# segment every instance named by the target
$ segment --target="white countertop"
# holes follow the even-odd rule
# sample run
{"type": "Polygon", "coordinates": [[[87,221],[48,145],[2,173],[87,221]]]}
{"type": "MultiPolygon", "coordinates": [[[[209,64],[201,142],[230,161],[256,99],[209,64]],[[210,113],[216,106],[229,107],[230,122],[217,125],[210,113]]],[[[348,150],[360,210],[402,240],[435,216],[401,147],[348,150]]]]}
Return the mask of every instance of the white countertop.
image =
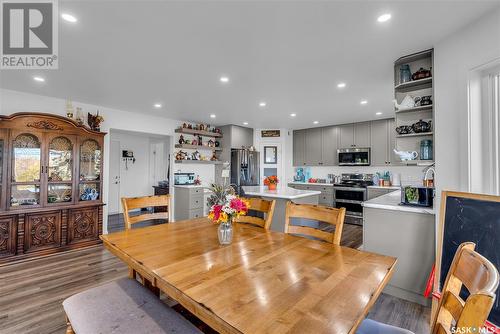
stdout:
{"type": "Polygon", "coordinates": [[[291,181],[293,182],[288,182],[288,184],[297,185],[304,185],[321,186],[329,186],[333,187],[333,184],[331,183],[315,183],[305,182],[291,181]]]}
{"type": "Polygon", "coordinates": [[[246,195],[255,196],[274,198],[287,199],[291,199],[289,200],[300,198],[317,195],[321,195],[321,191],[307,190],[300,190],[291,188],[286,186],[280,187],[276,190],[269,190],[267,186],[244,186],[243,189],[246,195]]]}
{"type": "Polygon", "coordinates": [[[400,204],[401,200],[401,190],[396,190],[389,193],[372,199],[364,202],[362,204],[364,207],[390,210],[399,211],[419,213],[435,215],[434,207],[428,207],[408,206],[400,204]]]}
{"type": "Polygon", "coordinates": [[[369,186],[366,188],[379,189],[390,189],[397,190],[401,189],[401,186],[385,186],[371,185],[373,186],[369,186]]]}
{"type": "Polygon", "coordinates": [[[174,187],[183,188],[206,188],[205,186],[201,185],[174,185],[174,187]]]}

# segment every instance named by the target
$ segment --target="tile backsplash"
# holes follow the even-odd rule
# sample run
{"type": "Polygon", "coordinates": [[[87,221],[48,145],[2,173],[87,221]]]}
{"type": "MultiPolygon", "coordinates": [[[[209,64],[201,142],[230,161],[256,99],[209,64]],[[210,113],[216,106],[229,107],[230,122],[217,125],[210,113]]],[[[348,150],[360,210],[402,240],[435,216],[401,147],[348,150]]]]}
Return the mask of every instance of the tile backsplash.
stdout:
{"type": "MultiPolygon", "coordinates": [[[[332,174],[339,175],[345,173],[356,173],[375,174],[376,172],[383,173],[384,171],[388,171],[392,173],[399,173],[401,176],[401,183],[404,185],[421,185],[423,177],[423,169],[426,167],[420,166],[379,166],[375,167],[369,166],[364,167],[362,166],[343,166],[321,167],[309,167],[313,178],[325,178],[326,180],[328,174],[332,174]]],[[[295,169],[294,167],[288,180],[288,181],[292,181],[295,174],[295,169]]]]}

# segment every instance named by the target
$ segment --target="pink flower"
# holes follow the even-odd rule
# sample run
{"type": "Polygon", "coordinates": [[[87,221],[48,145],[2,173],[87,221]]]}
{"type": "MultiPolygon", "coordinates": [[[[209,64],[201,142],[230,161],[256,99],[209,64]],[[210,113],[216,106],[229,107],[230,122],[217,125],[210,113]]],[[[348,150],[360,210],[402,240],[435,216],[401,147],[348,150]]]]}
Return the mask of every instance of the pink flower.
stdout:
{"type": "Polygon", "coordinates": [[[217,221],[219,219],[221,211],[222,211],[222,205],[214,205],[212,208],[212,209],[214,213],[214,219],[217,221]]]}
{"type": "Polygon", "coordinates": [[[230,208],[231,208],[238,212],[244,211],[245,212],[248,210],[247,205],[246,203],[238,198],[234,198],[236,199],[231,200],[230,204],[230,208]]]}

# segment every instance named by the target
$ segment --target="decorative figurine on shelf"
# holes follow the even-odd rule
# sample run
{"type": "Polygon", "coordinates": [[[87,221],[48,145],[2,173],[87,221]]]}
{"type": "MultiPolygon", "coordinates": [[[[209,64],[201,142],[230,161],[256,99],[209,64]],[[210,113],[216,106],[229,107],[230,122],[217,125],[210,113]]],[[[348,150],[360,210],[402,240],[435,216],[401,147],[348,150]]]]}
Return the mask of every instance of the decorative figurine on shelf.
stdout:
{"type": "Polygon", "coordinates": [[[217,161],[218,160],[216,154],[216,152],[213,152],[213,154],[210,160],[213,161],[217,161]]]}
{"type": "Polygon", "coordinates": [[[185,144],[187,145],[191,145],[191,141],[189,140],[185,140],[185,144]]]}
{"type": "Polygon", "coordinates": [[[208,147],[215,147],[215,142],[211,139],[210,139],[207,144],[208,147]]]}
{"type": "Polygon", "coordinates": [[[97,109],[96,115],[91,115],[93,114],[88,113],[88,117],[87,120],[88,124],[92,130],[96,131],[100,131],[100,125],[104,120],[104,118],[103,117],[99,115],[99,111],[97,109]]]}
{"type": "Polygon", "coordinates": [[[202,131],[206,130],[205,129],[205,128],[204,124],[200,124],[199,126],[199,130],[202,131]]]}
{"type": "Polygon", "coordinates": [[[180,135],[179,140],[179,144],[181,145],[185,144],[185,140],[183,136],[184,135],[180,135]]]}
{"type": "Polygon", "coordinates": [[[192,141],[192,145],[196,145],[197,146],[198,145],[198,141],[196,139],[192,141]]]}
{"type": "Polygon", "coordinates": [[[197,185],[201,185],[201,181],[199,176],[198,174],[195,180],[194,179],[194,184],[197,185]]]}
{"type": "Polygon", "coordinates": [[[176,152],[175,159],[178,160],[185,160],[187,155],[187,153],[182,151],[183,150],[176,152]]]}
{"type": "Polygon", "coordinates": [[[203,141],[202,136],[198,136],[198,144],[200,147],[203,143],[203,141]]]}
{"type": "Polygon", "coordinates": [[[76,117],[75,121],[76,121],[78,125],[83,125],[84,123],[82,116],[82,109],[79,107],[77,107],[76,110],[76,117]]]}
{"type": "Polygon", "coordinates": [[[196,151],[191,154],[192,161],[193,160],[200,160],[201,154],[200,156],[200,152],[196,150],[196,151]]]}
{"type": "Polygon", "coordinates": [[[183,123],[182,128],[184,128],[184,129],[188,127],[186,123],[183,123]]]}
{"type": "Polygon", "coordinates": [[[220,142],[219,141],[215,141],[215,147],[218,147],[216,148],[220,147],[220,142]]]}
{"type": "Polygon", "coordinates": [[[73,119],[74,113],[74,111],[72,103],[70,99],[69,98],[66,102],[66,117],[72,119],[73,119]]]}

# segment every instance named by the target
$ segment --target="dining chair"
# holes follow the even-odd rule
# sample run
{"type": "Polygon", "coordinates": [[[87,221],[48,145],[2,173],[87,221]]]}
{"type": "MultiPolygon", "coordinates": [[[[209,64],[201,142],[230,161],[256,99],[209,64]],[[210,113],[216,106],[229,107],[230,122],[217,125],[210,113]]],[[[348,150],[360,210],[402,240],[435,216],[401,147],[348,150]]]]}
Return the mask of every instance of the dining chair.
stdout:
{"type": "MultiPolygon", "coordinates": [[[[431,334],[445,334],[456,332],[452,328],[460,329],[464,334],[466,329],[473,333],[479,333],[479,330],[485,323],[494,303],[499,282],[499,272],[490,261],[475,251],[475,243],[467,242],[461,244],[456,252],[445,281],[439,303],[431,324],[431,334]],[[461,294],[464,287],[469,295],[464,299],[461,294]]],[[[380,323],[372,320],[364,320],[358,329],[356,333],[361,334],[392,333],[396,334],[411,333],[410,331],[380,323]]]]}
{"type": "Polygon", "coordinates": [[[164,220],[168,221],[169,217],[170,205],[170,195],[159,195],[155,196],[149,196],[129,198],[122,198],[123,213],[125,224],[125,229],[129,229],[133,226],[131,225],[141,222],[158,219],[164,220]],[[136,215],[131,216],[129,211],[134,210],[151,208],[155,208],[157,207],[166,207],[168,211],[162,212],[151,212],[143,213],[136,215]]]}
{"type": "MultiPolygon", "coordinates": [[[[149,196],[129,198],[121,198],[123,209],[123,213],[126,230],[131,229],[133,224],[158,219],[168,221],[170,209],[170,195],[157,195],[155,196],[149,196]],[[154,208],[158,207],[166,207],[167,211],[155,212],[147,211],[147,213],[140,213],[140,214],[131,216],[129,211],[133,210],[154,208]]],[[[134,269],[129,267],[129,277],[135,279],[136,279],[138,273],[134,269]]],[[[142,284],[147,286],[148,282],[145,280],[144,276],[139,274],[142,284]]]]}
{"type": "Polygon", "coordinates": [[[285,233],[303,235],[313,237],[336,245],[340,245],[346,209],[344,208],[333,208],[322,206],[306,204],[296,204],[290,201],[287,202],[286,210],[285,233]],[[333,232],[320,229],[308,226],[296,225],[291,225],[291,220],[295,218],[301,218],[329,224],[336,226],[333,232]]]}
{"type": "Polygon", "coordinates": [[[265,230],[269,230],[272,222],[275,206],[276,200],[266,200],[258,198],[242,198],[250,203],[249,210],[254,211],[260,212],[264,214],[264,218],[256,217],[248,215],[238,217],[235,221],[238,223],[244,223],[256,225],[264,228],[265,230]]]}

